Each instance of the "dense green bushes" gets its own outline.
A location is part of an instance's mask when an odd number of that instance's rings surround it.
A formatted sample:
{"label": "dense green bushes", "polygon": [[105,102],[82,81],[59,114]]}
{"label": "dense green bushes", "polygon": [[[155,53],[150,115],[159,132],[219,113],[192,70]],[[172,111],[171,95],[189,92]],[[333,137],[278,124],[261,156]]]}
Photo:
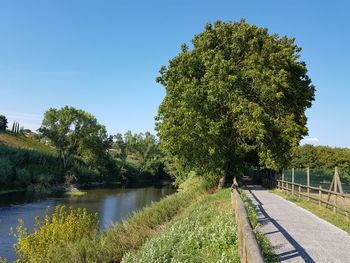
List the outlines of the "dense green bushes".
{"label": "dense green bushes", "polygon": [[61,183],[63,180],[63,172],[60,161],[56,156],[29,150],[8,147],[0,144],[0,181],[2,189],[11,188],[20,188],[33,187],[33,185],[39,185],[46,187],[56,183]]}
{"label": "dense green bushes", "polygon": [[[339,172],[342,182],[346,183],[350,183],[350,148],[333,148],[326,146],[319,146],[305,145],[295,149],[293,153],[291,161],[290,166],[296,168],[295,173],[295,179],[297,183],[306,184],[306,170],[300,168],[305,168],[309,167],[311,176],[311,184],[318,186],[320,182],[330,182],[334,174],[334,168],[338,167]],[[285,171],[285,180],[291,180],[291,169]]]}
{"label": "dense green bushes", "polygon": [[74,209],[70,207],[62,206],[57,206],[51,216],[47,215],[41,220],[37,217],[35,227],[34,233],[30,234],[28,229],[24,225],[23,219],[21,220],[19,225],[16,229],[16,235],[18,239],[15,248],[18,259],[16,261],[17,263],[38,262],[50,262],[50,258],[54,255],[55,248],[67,246],[71,242],[77,241],[86,238],[91,238],[95,236],[98,230],[98,223],[97,214],[93,215],[89,213],[86,209]]}
{"label": "dense green bushes", "polygon": [[326,146],[319,146],[305,145],[295,149],[293,153],[291,162],[291,166],[297,168],[303,167],[316,168],[329,168],[333,169],[336,166],[343,169],[350,169],[350,148],[334,148]]}
{"label": "dense green bushes", "polygon": [[36,151],[5,146],[0,144],[0,190],[5,189],[10,189],[14,188],[19,189],[25,189],[30,191],[43,192],[50,191],[53,185],[76,182],[80,183],[84,183],[100,181],[103,179],[99,171],[90,168],[78,160],[74,160],[68,169],[64,171],[61,159],[54,155]]}

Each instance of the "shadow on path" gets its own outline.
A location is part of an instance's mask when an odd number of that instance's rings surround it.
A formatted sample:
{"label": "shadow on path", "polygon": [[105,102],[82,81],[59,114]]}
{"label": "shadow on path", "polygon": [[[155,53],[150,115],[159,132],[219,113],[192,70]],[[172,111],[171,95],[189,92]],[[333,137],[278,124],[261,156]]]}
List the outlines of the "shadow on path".
{"label": "shadow on path", "polygon": [[264,188],[254,185],[245,185],[245,189],[249,191],[250,195],[254,198],[257,204],[258,208],[257,218],[260,225],[264,225],[268,223],[272,223],[277,230],[263,234],[266,236],[270,234],[281,233],[286,239],[293,248],[292,250],[283,253],[277,254],[278,257],[281,262],[294,258],[298,257],[302,257],[305,262],[309,262],[311,263],[315,262],[299,243],[291,236],[289,234],[275,219],[271,218],[264,208],[262,203],[252,191],[253,190],[263,190]]}

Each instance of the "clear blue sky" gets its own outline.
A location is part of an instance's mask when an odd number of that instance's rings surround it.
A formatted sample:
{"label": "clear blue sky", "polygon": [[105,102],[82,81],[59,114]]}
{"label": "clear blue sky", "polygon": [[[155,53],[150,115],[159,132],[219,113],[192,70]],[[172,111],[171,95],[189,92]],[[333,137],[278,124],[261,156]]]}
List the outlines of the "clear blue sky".
{"label": "clear blue sky", "polygon": [[309,142],[334,146],[350,147],[350,140],[348,134],[350,127],[350,65],[350,5],[344,1],[307,1],[303,0],[271,1],[211,1],[204,0],[94,1],[61,0],[53,1],[34,1],[0,0],[0,113],[8,116],[11,126],[13,119],[34,130],[39,127],[44,111],[51,107],[59,107],[69,105],[86,110],[96,116],[101,124],[105,124],[110,134],[131,130],[135,132],[154,131],[154,119],[158,106],[164,96],[164,89],[154,82],[160,67],[179,52],[181,43],[189,43],[193,36],[201,32],[206,22],[213,22],[218,19],[225,21],[237,21],[244,18],[250,23],[269,28],[270,32],[295,37],[298,44],[303,48],[302,59],[307,63],[310,76],[317,89],[316,98],[312,109],[308,110]]}

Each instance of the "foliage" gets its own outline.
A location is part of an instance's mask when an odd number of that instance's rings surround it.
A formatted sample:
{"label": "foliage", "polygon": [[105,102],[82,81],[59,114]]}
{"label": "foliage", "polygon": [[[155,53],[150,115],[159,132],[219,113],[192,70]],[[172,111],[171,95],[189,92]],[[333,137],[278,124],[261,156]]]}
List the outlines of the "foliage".
{"label": "foliage", "polygon": [[334,148],[327,146],[321,146],[305,145],[299,147],[295,149],[292,156],[291,165],[292,167],[301,168],[307,168],[305,167],[314,168],[328,168],[332,169],[337,166],[343,169],[350,169],[350,148]]}
{"label": "foliage", "polygon": [[4,115],[0,115],[0,132],[6,131],[7,126],[8,122],[6,117]]}
{"label": "foliage", "polygon": [[115,158],[117,158],[118,162],[119,173],[129,181],[139,181],[146,178],[160,178],[165,176],[165,173],[163,169],[163,156],[158,146],[159,144],[157,138],[149,132],[133,134],[130,130],[123,135],[119,133],[114,136],[115,140],[113,144],[112,151]]}
{"label": "foliage", "polygon": [[157,81],[165,87],[166,96],[160,106],[156,120],[162,149],[170,160],[180,166],[187,173],[193,169],[201,174],[209,173],[226,175],[230,172],[234,173],[247,165],[275,168],[281,167],[288,161],[290,149],[298,144],[303,135],[307,134],[305,110],[310,107],[314,96],[314,89],[308,76],[305,63],[300,60],[300,48],[294,43],[294,39],[269,34],[267,29],[250,25],[243,21],[236,23],[225,23],[217,21],[214,25],[208,24],[204,32],[197,35],[192,41],[194,48],[190,50],[183,44],[181,53],[170,61],[168,67],[162,67]]}
{"label": "foliage", "polygon": [[63,178],[63,172],[60,160],[55,156],[53,155],[25,149],[21,149],[9,147],[0,144],[0,176],[1,188],[24,188],[28,187],[32,190],[39,191],[50,188],[50,185],[62,182]]}
{"label": "foliage", "polygon": [[232,212],[229,189],[227,189],[206,197],[199,202],[194,204],[185,211],[182,215],[169,225],[168,225],[163,233],[147,241],[143,247],[137,253],[129,253],[124,257],[122,262],[240,262],[238,253],[237,244],[236,228]]}
{"label": "foliage", "polygon": [[73,157],[79,157],[83,162],[91,167],[103,169],[106,161],[109,157],[108,152],[112,142],[112,138],[107,135],[106,128],[98,123],[95,117],[85,111],[76,109],[72,107],[65,106],[59,110],[52,108],[45,112],[44,119],[40,128],[42,135],[50,139],[54,146],[59,150],[63,163],[64,169],[66,169]]}
{"label": "foliage", "polygon": [[[306,180],[306,168],[310,167],[311,181],[312,185],[318,186],[320,182],[330,182],[334,174],[334,168],[338,167],[339,174],[343,183],[350,183],[350,148],[334,148],[327,146],[321,146],[305,145],[294,149],[291,161],[289,167],[295,167],[295,179],[297,183],[305,184]],[[286,180],[291,180],[291,169],[284,171]]]}
{"label": "foliage", "polygon": [[56,249],[69,245],[70,242],[78,241],[84,238],[95,239],[98,229],[98,219],[97,214],[93,215],[89,214],[86,209],[73,209],[72,207],[60,206],[56,206],[52,215],[47,214],[43,219],[37,218],[36,221],[34,233],[30,234],[28,229],[24,225],[24,221],[19,219],[19,224],[16,229],[16,236],[18,240],[14,247],[17,255],[17,259],[15,262],[19,263],[24,262],[28,263],[33,262],[51,262],[50,256],[53,254]]}

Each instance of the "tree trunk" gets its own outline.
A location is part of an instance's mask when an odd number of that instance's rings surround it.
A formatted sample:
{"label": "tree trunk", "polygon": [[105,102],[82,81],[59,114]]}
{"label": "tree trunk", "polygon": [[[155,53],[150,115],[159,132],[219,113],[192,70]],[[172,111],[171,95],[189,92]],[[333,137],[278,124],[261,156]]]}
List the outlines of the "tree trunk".
{"label": "tree trunk", "polygon": [[224,172],[221,177],[219,181],[218,188],[219,190],[223,188],[224,188],[226,181],[227,174],[228,173]]}
{"label": "tree trunk", "polygon": [[65,171],[67,166],[67,161],[63,151],[61,151],[61,157],[63,161],[63,167]]}

